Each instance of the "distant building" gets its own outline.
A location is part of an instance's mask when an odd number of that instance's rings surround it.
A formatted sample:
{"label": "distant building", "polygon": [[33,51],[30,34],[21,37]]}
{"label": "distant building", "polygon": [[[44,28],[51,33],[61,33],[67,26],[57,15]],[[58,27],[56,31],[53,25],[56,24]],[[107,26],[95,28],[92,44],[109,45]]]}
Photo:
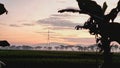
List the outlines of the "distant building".
{"label": "distant building", "polygon": [[2,41],[0,41],[0,46],[5,47],[6,46],[10,46],[10,43],[8,41],[4,40]]}

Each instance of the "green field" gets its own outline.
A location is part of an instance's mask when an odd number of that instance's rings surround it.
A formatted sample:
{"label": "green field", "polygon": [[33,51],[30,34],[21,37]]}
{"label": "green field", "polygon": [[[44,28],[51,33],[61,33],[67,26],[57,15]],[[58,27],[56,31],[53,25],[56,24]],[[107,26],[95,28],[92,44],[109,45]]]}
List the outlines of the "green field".
{"label": "green field", "polygon": [[[65,67],[69,67],[69,66],[73,68],[75,67],[84,68],[96,68],[97,65],[103,63],[103,58],[101,54],[97,54],[96,56],[96,53],[90,52],[75,52],[67,51],[69,52],[65,51],[33,51],[23,50],[25,51],[21,50],[1,50],[0,53],[0,60],[4,62],[5,64],[6,62],[6,66],[3,68],[44,68],[48,67],[52,68],[56,68],[60,67],[61,68]],[[120,54],[118,53],[114,54],[113,55],[113,66],[119,66],[120,68],[119,63],[120,65]]]}

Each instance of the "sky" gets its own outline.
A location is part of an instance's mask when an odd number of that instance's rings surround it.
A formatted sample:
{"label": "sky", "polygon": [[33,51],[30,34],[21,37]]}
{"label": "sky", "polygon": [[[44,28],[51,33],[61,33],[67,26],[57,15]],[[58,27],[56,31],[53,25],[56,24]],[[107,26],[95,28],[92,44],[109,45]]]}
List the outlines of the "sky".
{"label": "sky", "polygon": [[[71,45],[78,44],[88,45],[95,44],[95,38],[94,36],[89,34],[88,30],[76,30],[73,28],[77,25],[83,25],[84,23],[89,17],[90,16],[76,13],[61,13],[63,14],[58,13],[58,10],[68,8],[74,8],[79,9],[78,5],[76,1],[77,0],[0,0],[1,3],[3,3],[8,11],[8,15],[4,14],[0,16],[0,40],[7,40],[10,44],[17,45],[31,45],[43,43],[47,43],[48,41],[48,30],[49,32],[49,36],[50,42],[55,42],[71,44]],[[106,15],[112,8],[116,7],[118,0],[95,0],[96,2],[102,6],[102,4],[106,1],[108,5],[108,10],[107,8]],[[120,21],[119,13],[115,21],[118,22]]]}

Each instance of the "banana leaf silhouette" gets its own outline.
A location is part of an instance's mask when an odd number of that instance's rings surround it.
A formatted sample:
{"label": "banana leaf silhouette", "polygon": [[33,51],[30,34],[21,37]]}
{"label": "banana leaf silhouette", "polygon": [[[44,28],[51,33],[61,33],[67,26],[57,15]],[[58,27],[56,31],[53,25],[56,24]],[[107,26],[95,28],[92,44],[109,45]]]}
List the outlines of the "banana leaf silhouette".
{"label": "banana leaf silhouette", "polygon": [[100,5],[98,5],[95,1],[89,0],[77,0],[79,8],[80,8],[80,10],[87,12],[93,15],[100,16],[98,17],[104,16],[103,10]]}
{"label": "banana leaf silhouette", "polygon": [[0,15],[4,14],[5,12],[7,15],[8,12],[4,6],[4,4],[0,3]]}
{"label": "banana leaf silhouette", "polygon": [[72,12],[74,13],[77,12],[81,11],[73,8],[67,8],[65,9],[64,9],[57,11],[61,13],[66,12]]}
{"label": "banana leaf silhouette", "polygon": [[[80,29],[78,28],[89,29],[89,33],[93,35],[95,35],[96,41],[97,44],[98,42],[98,47],[102,48],[101,49],[100,52],[103,52],[104,60],[104,62],[102,68],[110,68],[110,65],[108,65],[112,63],[112,55],[110,49],[111,51],[111,47],[110,44],[113,40],[114,41],[118,42],[120,45],[120,32],[118,32],[120,29],[120,23],[114,22],[114,20],[117,16],[120,11],[120,0],[119,1],[116,8],[113,8],[106,16],[105,14],[106,8],[107,10],[107,5],[105,1],[102,8],[100,8],[102,7],[95,2],[96,1],[90,0],[77,0],[79,8],[80,8],[80,10],[70,9],[65,9],[58,11],[62,13],[63,12],[78,12],[80,13],[89,15],[90,17],[84,24],[84,26],[82,26],[78,25],[74,28],[78,30]],[[110,22],[111,21],[113,22]]]}
{"label": "banana leaf silhouette", "polygon": [[104,2],[103,7],[103,12],[104,14],[107,8],[108,7],[106,2]]}
{"label": "banana leaf silhouette", "polygon": [[111,10],[110,13],[105,16],[106,23],[107,22],[109,22],[111,20],[113,23],[114,21],[117,16],[119,12],[118,13],[117,8],[115,8]]}
{"label": "banana leaf silhouette", "polygon": [[117,6],[119,12],[120,10],[120,0],[119,0]]}

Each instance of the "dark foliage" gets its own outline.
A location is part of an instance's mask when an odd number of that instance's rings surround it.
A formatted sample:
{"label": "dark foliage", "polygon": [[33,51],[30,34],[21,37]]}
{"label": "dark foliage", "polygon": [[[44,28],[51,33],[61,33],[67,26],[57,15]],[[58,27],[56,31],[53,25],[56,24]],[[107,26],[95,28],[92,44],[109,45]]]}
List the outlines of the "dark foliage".
{"label": "dark foliage", "polygon": [[87,22],[85,22],[84,26],[79,26],[78,24],[75,28],[78,30],[80,29],[78,28],[89,29],[89,33],[93,35],[95,35],[96,39],[96,42],[101,49],[100,52],[103,52],[104,58],[104,62],[103,67],[108,68],[110,66],[107,64],[111,64],[112,60],[112,54],[110,53],[111,45],[110,47],[110,42],[114,41],[118,41],[116,42],[120,43],[120,33],[118,32],[120,29],[120,25],[119,23],[115,23],[114,20],[117,16],[118,12],[119,14],[120,8],[120,0],[119,1],[116,8],[113,8],[106,16],[105,14],[106,8],[107,10],[107,5],[105,1],[102,8],[100,8],[102,7],[95,2],[96,1],[90,0],[77,0],[78,4],[78,5],[80,9],[79,11],[77,10],[75,11],[75,9],[64,9],[61,11],[73,12],[79,12],[81,14],[81,13],[84,14],[88,14],[90,17]]}
{"label": "dark foliage", "polygon": [[2,41],[0,41],[0,46],[5,47],[6,46],[10,46],[10,43],[8,41],[4,40]]}
{"label": "dark foliage", "polygon": [[4,6],[4,4],[0,3],[0,15],[4,14],[5,12],[7,15],[8,12]]}

